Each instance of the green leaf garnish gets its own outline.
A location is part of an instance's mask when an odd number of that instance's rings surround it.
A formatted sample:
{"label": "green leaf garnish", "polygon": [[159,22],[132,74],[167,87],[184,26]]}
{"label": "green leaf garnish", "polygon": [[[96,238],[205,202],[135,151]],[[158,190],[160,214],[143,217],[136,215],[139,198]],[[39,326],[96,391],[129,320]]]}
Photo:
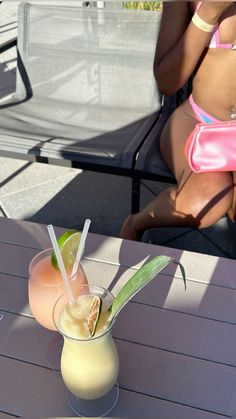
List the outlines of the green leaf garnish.
{"label": "green leaf garnish", "polygon": [[155,257],[143,265],[127,282],[122,288],[117,295],[113,301],[107,312],[109,323],[115,317],[131,298],[149,282],[166,266],[175,259],[170,257],[161,255]]}

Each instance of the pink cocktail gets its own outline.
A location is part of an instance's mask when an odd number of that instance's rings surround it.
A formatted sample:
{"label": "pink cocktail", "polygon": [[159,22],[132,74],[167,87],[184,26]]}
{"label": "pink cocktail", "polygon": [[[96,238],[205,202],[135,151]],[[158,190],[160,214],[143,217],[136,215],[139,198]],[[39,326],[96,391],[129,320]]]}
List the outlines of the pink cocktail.
{"label": "pink cocktail", "polygon": [[[28,292],[30,308],[32,313],[37,321],[44,327],[51,330],[57,330],[53,322],[52,314],[55,303],[61,294],[65,292],[64,283],[60,271],[55,268],[54,267],[51,262],[51,256],[54,249],[47,249],[37,254],[32,260],[29,266],[29,271]],[[67,272],[70,283],[73,293],[75,296],[79,294],[80,286],[87,283],[87,279],[81,264],[80,263],[77,273],[70,279],[70,272]]]}

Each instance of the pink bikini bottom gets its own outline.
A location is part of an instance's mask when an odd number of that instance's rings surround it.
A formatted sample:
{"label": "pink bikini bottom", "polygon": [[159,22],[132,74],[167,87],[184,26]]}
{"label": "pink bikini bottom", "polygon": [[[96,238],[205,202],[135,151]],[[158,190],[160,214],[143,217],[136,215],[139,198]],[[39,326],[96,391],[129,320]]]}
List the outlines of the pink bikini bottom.
{"label": "pink bikini bottom", "polygon": [[189,102],[193,111],[197,118],[200,122],[209,124],[213,123],[220,122],[219,120],[213,117],[200,108],[194,101],[192,94],[191,94],[189,98]]}

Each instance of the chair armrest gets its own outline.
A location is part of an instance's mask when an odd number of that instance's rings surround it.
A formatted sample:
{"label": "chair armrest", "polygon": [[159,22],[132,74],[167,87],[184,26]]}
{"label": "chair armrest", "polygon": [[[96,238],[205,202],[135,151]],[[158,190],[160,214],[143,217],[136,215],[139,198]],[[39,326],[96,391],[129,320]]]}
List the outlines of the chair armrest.
{"label": "chair armrest", "polygon": [[15,37],[11,39],[4,42],[0,45],[0,53],[2,53],[11,48],[17,45],[17,37]]}

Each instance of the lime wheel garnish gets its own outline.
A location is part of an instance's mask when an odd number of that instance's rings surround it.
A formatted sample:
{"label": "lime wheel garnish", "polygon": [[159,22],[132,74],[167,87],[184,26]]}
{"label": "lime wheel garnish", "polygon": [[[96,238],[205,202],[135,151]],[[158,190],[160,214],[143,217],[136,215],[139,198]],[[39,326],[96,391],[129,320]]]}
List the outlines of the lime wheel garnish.
{"label": "lime wheel garnish", "polygon": [[[59,237],[57,241],[61,254],[66,270],[68,271],[72,269],[75,259],[80,240],[81,234],[81,233],[75,230],[69,230],[67,231],[66,231]],[[55,268],[59,270],[59,266],[57,260],[55,252],[53,251],[51,259],[51,262],[54,267]]]}

